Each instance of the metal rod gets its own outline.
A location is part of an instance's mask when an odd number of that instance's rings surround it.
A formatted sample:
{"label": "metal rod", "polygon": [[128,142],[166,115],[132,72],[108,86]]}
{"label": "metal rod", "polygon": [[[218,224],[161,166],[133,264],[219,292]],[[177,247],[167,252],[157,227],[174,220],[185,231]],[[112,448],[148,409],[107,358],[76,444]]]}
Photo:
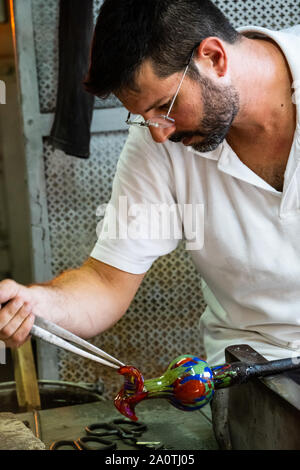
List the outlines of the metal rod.
{"label": "metal rod", "polygon": [[[117,364],[119,367],[124,365],[122,362],[95,346],[86,341],[67,330],[61,327],[56,324],[45,319],[37,316],[35,319],[35,325],[44,329],[48,331],[53,334],[65,339],[85,348],[94,353],[104,358]],[[46,337],[41,339],[43,339],[47,341]]]}
{"label": "metal rod", "polygon": [[94,355],[82,350],[53,334],[35,325],[32,326],[31,333],[32,335],[49,343],[74,353],[78,355],[94,361],[112,368],[118,369],[119,367],[118,365],[114,364]]}
{"label": "metal rod", "polygon": [[224,364],[220,366],[212,367],[215,389],[224,388],[236,384],[240,384],[248,382],[251,378],[268,376],[290,371],[288,370],[300,369],[300,357],[296,357],[292,358],[289,358],[271,361],[259,364],[255,363],[237,362]]}

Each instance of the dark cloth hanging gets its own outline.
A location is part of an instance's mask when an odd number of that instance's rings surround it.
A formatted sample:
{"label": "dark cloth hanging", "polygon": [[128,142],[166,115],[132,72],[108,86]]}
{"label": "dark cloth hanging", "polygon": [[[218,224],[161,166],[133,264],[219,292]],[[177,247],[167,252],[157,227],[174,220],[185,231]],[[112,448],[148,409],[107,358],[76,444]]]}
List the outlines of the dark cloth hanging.
{"label": "dark cloth hanging", "polygon": [[84,158],[89,158],[90,129],[93,111],[94,97],[85,91],[82,83],[87,73],[89,64],[89,55],[93,32],[93,0],[60,0],[59,33],[59,72],[57,98],[55,117],[50,136],[50,141],[54,147],[62,150],[69,155]]}

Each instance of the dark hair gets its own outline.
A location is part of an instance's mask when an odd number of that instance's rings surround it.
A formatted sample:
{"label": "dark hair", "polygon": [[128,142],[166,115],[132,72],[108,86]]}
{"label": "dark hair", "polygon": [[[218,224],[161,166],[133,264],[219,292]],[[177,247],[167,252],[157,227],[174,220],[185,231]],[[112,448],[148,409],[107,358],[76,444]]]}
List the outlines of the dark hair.
{"label": "dark hair", "polygon": [[220,10],[209,0],[105,0],[100,10],[94,34],[91,51],[91,59],[89,71],[84,83],[86,90],[99,97],[106,98],[110,93],[114,93],[127,88],[136,89],[135,78],[140,66],[145,59],[152,58],[154,69],[158,76],[165,77],[181,70],[185,67],[194,48],[206,37],[215,36],[233,45],[241,36],[232,26]]}

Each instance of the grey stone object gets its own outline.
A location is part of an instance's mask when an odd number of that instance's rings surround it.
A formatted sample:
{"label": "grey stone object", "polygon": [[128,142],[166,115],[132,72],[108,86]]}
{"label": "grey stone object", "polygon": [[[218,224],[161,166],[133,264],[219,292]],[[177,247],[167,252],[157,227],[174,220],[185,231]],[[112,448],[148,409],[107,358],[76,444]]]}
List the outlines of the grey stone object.
{"label": "grey stone object", "polygon": [[12,413],[0,413],[0,450],[45,450],[45,444],[36,437],[34,435],[30,429]]}

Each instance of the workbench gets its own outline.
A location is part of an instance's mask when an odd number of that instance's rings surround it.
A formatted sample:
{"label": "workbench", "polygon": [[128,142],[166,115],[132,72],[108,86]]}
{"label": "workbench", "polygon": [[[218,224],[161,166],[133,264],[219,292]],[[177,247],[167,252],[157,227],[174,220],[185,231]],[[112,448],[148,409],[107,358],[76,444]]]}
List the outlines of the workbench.
{"label": "workbench", "polygon": [[[148,430],[142,434],[142,441],[162,441],[167,448],[177,450],[214,450],[218,448],[213,432],[211,418],[210,406],[193,412],[185,412],[178,410],[163,400],[152,399],[139,404],[136,410],[139,421],[147,424]],[[40,417],[41,439],[48,450],[52,442],[64,439],[73,440],[85,435],[84,427],[95,422],[110,422],[114,419],[122,417],[115,408],[112,401],[99,401],[94,403],[43,410],[39,412]],[[32,431],[34,432],[34,426],[33,413],[27,412],[15,415],[19,420],[28,422]],[[122,450],[137,449],[117,439],[117,449]]]}
{"label": "workbench", "polygon": [[[167,450],[215,450],[219,449],[234,450],[300,450],[299,424],[300,412],[300,389],[299,374],[297,381],[291,371],[268,377],[252,379],[249,383],[216,391],[212,405],[214,412],[214,419],[212,424],[211,409],[209,405],[197,411],[185,412],[176,409],[165,400],[155,399],[142,401],[135,409],[140,422],[145,423],[148,428],[141,437],[142,441],[161,442]],[[3,427],[1,429],[1,416],[6,413],[0,413],[0,449],[30,448],[39,444],[48,449],[55,440],[75,440],[85,435],[85,427],[96,422],[109,422],[122,417],[114,407],[113,401],[102,400],[100,396],[97,402],[39,410],[40,432],[38,443],[34,441],[35,423],[33,412],[11,414],[11,424],[8,417],[4,416]],[[266,359],[247,345],[237,345],[226,348],[226,358],[228,362],[244,361],[248,363],[264,363]],[[117,439],[117,450],[134,450],[136,447]],[[32,432],[26,433],[21,428],[26,420]],[[13,428],[17,431],[18,437],[14,439]]]}

